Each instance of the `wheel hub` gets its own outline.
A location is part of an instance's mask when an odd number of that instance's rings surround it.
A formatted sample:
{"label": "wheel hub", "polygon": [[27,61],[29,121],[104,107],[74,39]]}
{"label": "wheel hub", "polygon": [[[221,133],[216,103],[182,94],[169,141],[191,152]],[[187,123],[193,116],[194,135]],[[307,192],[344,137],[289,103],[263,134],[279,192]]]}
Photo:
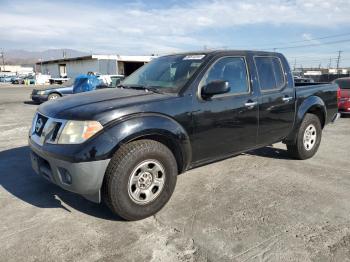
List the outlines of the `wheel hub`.
{"label": "wheel hub", "polygon": [[153,177],[151,173],[147,172],[144,172],[140,174],[139,177],[137,184],[137,186],[141,189],[145,189],[149,188],[152,183],[153,179]]}
{"label": "wheel hub", "polygon": [[317,136],[316,127],[312,124],[310,124],[305,130],[303,138],[303,142],[305,149],[309,151],[310,150],[313,148],[316,142]]}
{"label": "wheel hub", "polygon": [[128,187],[128,191],[130,199],[134,202],[142,205],[147,204],[151,202],[157,198],[164,188],[165,182],[166,177],[165,170],[162,164],[156,160],[145,160],[136,166],[132,172],[129,179]]}

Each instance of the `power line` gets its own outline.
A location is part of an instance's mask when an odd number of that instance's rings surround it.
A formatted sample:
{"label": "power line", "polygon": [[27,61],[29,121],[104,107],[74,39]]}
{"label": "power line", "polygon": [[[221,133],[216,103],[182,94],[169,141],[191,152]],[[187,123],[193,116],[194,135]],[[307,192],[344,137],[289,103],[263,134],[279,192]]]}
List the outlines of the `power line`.
{"label": "power line", "polygon": [[346,36],[350,35],[350,33],[344,33],[342,34],[332,35],[326,36],[315,38],[307,39],[298,41],[290,42],[289,41],[289,45],[291,43],[298,43],[311,41],[318,40],[333,38],[342,37],[342,36]]}
{"label": "power line", "polygon": [[282,49],[290,49],[299,48],[308,47],[321,46],[325,45],[341,43],[350,42],[350,39],[344,39],[346,40],[342,40],[327,42],[315,44],[301,45],[293,46],[281,47],[273,48],[273,50]]}
{"label": "power line", "polygon": [[[317,65],[323,64],[327,64],[328,69],[329,68],[332,68],[332,63],[334,60],[334,68],[340,69],[340,62],[343,61],[349,61],[350,59],[350,57],[345,57],[345,58],[341,55],[345,52],[343,50],[336,53],[339,55],[332,57],[333,56],[314,59],[307,59],[306,57],[303,59],[297,59],[297,57],[287,57],[289,64],[294,64],[294,68],[297,63],[300,64],[310,64],[308,65],[314,64],[312,65],[319,64]],[[299,57],[302,58],[304,57]]]}
{"label": "power line", "polygon": [[[286,43],[277,43],[283,45],[288,44],[301,43],[306,42],[310,42],[312,41],[325,39],[341,37],[350,35],[350,33],[341,33],[343,34],[330,35],[321,37],[313,38],[302,40],[294,41]],[[271,44],[268,45],[271,46]]]}
{"label": "power line", "polygon": [[350,35],[350,32],[346,32],[348,33],[337,34],[324,36],[313,38],[308,39],[300,40],[285,42],[268,43],[260,45],[262,47],[266,47],[266,46],[270,47],[265,49],[274,49],[270,46],[277,45],[287,45],[299,43],[309,42],[313,41],[326,39],[335,38],[341,37],[348,36]]}
{"label": "power line", "polygon": [[288,57],[287,55],[287,59],[291,61],[294,61],[292,60],[297,59],[299,61],[320,61],[320,60],[324,61],[328,61],[330,57],[329,56],[325,57],[321,57],[317,58],[317,57],[312,58],[304,57],[305,58],[301,57],[300,58],[294,57]]}
{"label": "power line", "polygon": [[323,61],[329,61],[329,57],[323,57],[325,58],[306,59],[308,58],[304,59],[300,59],[294,58],[295,59],[291,58],[287,58],[288,60],[293,61],[295,60],[300,61],[314,62],[318,61],[316,62]]}

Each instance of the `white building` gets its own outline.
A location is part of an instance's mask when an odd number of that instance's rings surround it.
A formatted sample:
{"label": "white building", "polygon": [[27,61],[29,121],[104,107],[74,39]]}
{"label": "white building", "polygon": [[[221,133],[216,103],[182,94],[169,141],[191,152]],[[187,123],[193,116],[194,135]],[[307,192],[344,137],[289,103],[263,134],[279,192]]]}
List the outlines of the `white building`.
{"label": "white building", "polygon": [[0,72],[7,75],[24,75],[33,74],[34,72],[33,67],[29,67],[18,65],[0,65]]}
{"label": "white building", "polygon": [[337,69],[329,69],[329,74],[347,74],[349,73],[349,69],[341,68]]}
{"label": "white building", "polygon": [[94,72],[111,75],[114,74],[118,74],[127,76],[146,63],[152,60],[155,56],[134,56],[112,55],[90,55],[86,56],[71,58],[56,59],[56,60],[41,61],[36,64],[37,71],[43,74],[48,74],[55,78],[58,77],[64,77],[73,78],[80,74],[85,74],[89,72]]}

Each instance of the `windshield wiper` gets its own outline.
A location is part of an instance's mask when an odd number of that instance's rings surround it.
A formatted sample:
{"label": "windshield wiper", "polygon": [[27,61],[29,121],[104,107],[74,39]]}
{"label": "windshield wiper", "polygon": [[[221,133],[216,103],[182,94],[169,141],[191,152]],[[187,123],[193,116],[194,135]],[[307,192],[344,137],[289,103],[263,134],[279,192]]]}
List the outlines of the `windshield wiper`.
{"label": "windshield wiper", "polygon": [[142,90],[149,91],[156,93],[162,94],[163,92],[158,89],[158,88],[151,86],[135,85],[125,85],[121,84],[116,87],[118,87],[128,89]]}
{"label": "windshield wiper", "polygon": [[126,85],[120,84],[116,86],[120,88],[130,89],[143,90],[145,89],[144,86],[140,85]]}
{"label": "windshield wiper", "polygon": [[146,90],[154,92],[155,93],[162,94],[165,92],[163,92],[157,88],[152,86],[146,86],[145,89]]}

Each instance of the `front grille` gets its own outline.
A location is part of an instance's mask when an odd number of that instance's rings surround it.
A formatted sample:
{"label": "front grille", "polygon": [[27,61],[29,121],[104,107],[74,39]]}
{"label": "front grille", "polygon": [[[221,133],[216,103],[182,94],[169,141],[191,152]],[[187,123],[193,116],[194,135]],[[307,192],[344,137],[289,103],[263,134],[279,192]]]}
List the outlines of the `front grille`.
{"label": "front grille", "polygon": [[42,133],[47,122],[48,118],[40,114],[38,114],[37,117],[36,122],[34,126],[34,128],[35,134],[36,134],[40,137]]}
{"label": "front grille", "polygon": [[45,143],[57,143],[60,133],[64,127],[66,120],[56,119],[48,117],[45,116],[39,113],[37,113],[33,122],[33,125],[31,131],[31,139],[40,145],[42,145]]}

